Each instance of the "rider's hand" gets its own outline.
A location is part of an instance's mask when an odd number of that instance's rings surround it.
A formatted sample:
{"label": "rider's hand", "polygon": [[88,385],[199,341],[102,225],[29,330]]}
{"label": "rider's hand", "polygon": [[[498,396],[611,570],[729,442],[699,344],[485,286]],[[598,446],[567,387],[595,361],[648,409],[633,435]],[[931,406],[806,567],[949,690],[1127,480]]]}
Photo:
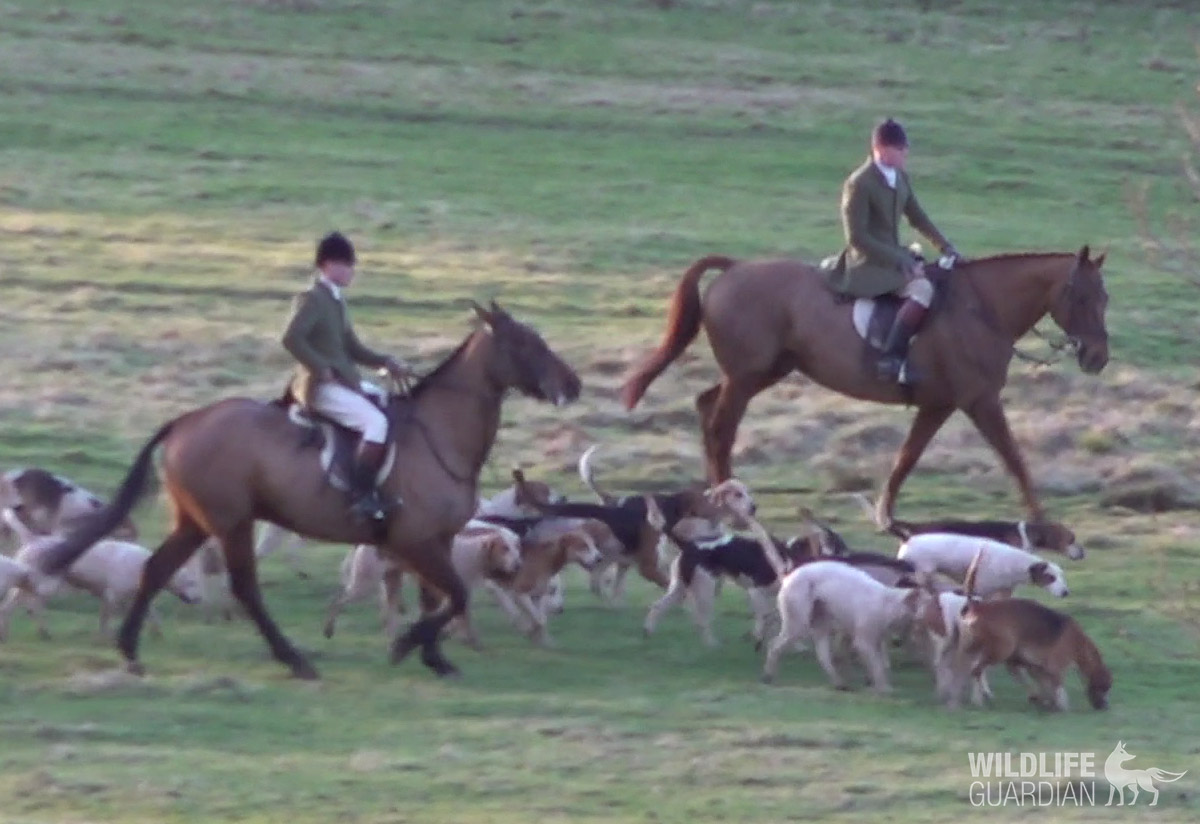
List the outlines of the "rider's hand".
{"label": "rider's hand", "polygon": [[951,243],[947,242],[945,246],[941,249],[943,256],[953,259],[961,259],[961,255],[955,247]]}
{"label": "rider's hand", "polygon": [[401,360],[392,357],[388,357],[384,365],[387,370],[395,380],[400,381],[413,377],[415,374],[413,370],[408,364]]}

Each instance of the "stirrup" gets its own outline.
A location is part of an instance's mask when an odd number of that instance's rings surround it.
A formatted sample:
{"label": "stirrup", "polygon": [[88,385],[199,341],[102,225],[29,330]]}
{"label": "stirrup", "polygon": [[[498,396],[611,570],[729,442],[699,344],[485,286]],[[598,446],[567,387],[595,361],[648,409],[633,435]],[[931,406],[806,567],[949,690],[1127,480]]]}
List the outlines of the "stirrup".
{"label": "stirrup", "polygon": [[876,375],[882,379],[894,382],[898,380],[905,366],[904,360],[901,356],[893,354],[888,354],[880,357],[876,363]]}
{"label": "stirrup", "polygon": [[[350,504],[350,509],[353,514],[369,521],[383,521],[388,516],[389,506],[380,492],[377,488],[365,493],[360,493]],[[399,506],[400,502],[398,499],[393,506]]]}

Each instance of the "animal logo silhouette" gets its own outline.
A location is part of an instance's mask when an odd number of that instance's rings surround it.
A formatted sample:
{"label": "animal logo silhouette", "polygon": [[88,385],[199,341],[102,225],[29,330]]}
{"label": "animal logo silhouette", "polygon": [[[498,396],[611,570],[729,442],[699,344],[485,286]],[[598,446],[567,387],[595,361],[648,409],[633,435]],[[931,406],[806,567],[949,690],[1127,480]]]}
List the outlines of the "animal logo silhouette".
{"label": "animal logo silhouette", "polygon": [[1188,772],[1174,773],[1156,768],[1138,769],[1127,769],[1121,765],[1136,757],[1126,751],[1124,742],[1119,741],[1113,751],[1107,758],[1104,765],[1105,777],[1110,784],[1110,796],[1105,806],[1112,805],[1114,793],[1118,794],[1119,801],[1118,806],[1125,806],[1124,791],[1125,787],[1132,787],[1131,805],[1135,804],[1142,789],[1154,794],[1149,806],[1157,806],[1160,791],[1155,787],[1154,781],[1173,782],[1183,777]]}

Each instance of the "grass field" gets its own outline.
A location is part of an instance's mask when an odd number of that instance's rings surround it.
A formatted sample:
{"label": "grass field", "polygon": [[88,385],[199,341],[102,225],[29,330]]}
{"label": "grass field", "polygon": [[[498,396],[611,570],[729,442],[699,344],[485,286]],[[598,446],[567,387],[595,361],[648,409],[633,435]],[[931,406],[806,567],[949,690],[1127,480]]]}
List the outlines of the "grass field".
{"label": "grass field", "polygon": [[[1109,713],[1092,713],[1073,681],[1071,713],[1040,716],[1001,672],[996,708],[947,713],[935,705],[927,673],[898,657],[894,696],[833,692],[809,656],[785,658],[779,687],[758,684],[759,659],[743,641],[745,598],[728,586],[717,630],[725,644],[707,651],[681,611],[647,641],[639,630],[652,590],[637,580],[625,608],[605,608],[572,576],[566,612],[552,624],[557,649],[535,650],[482,601],[477,608],[486,654],[448,646],[465,679],[440,684],[415,662],[389,667],[373,607],[351,609],[333,641],[319,636],[342,548],[310,547],[303,581],[273,558],[264,565],[269,608],[325,675],[317,686],[289,681],[246,622],[207,624],[179,603],[166,603],[166,637],[144,641],[145,680],[115,676],[116,652],[96,635],[94,601],[67,598],[50,614],[55,640],[43,643],[20,615],[0,652],[0,820],[13,822],[318,821],[395,822],[913,820],[1197,820],[1200,723],[1195,712],[1200,626],[1200,419],[1195,412],[1196,294],[1179,257],[1149,255],[1129,198],[1144,190],[1152,226],[1196,214],[1179,169],[1186,142],[1177,107],[1198,107],[1195,2],[743,2],[711,0],[581,2],[257,0],[7,2],[0,4],[0,309],[0,468],[37,463],[108,493],[145,437],[164,419],[227,394],[274,395],[290,367],[277,341],[292,293],[303,287],[315,238],[338,226],[360,247],[360,278],[349,296],[362,337],[428,369],[467,332],[467,300],[495,298],[540,329],[585,377],[583,401],[564,411],[513,399],[483,485],[496,490],[514,463],[578,496],[572,464],[588,443],[604,442],[598,469],[613,489],[673,483],[701,472],[692,398],[716,374],[702,342],[655,386],[633,416],[621,411],[614,391],[626,366],[659,337],[667,296],[684,267],[702,254],[823,256],[840,248],[837,201],[843,176],[861,161],[871,123],[885,113],[904,119],[914,144],[910,168],[925,208],[964,253],[1106,248],[1112,363],[1100,378],[1015,363],[1005,400],[1051,512],[1074,526],[1091,555],[1066,567],[1073,594],[1066,606],[1096,638],[1117,678]],[[751,485],[801,487],[805,494],[763,496],[767,525],[790,534],[800,501],[819,511],[859,547],[889,550],[844,492],[884,478],[907,413],[853,403],[791,378],[751,406],[734,464]],[[1166,788],[1156,809],[972,809],[968,751],[1096,751],[1101,762],[1119,739],[1146,765],[1189,774]],[[1017,495],[986,448],[961,421],[943,432],[900,498],[899,513],[1017,518]],[[1148,514],[1128,491],[1141,483],[1179,507]],[[137,512],[148,542],[163,535],[164,511],[156,502]]]}

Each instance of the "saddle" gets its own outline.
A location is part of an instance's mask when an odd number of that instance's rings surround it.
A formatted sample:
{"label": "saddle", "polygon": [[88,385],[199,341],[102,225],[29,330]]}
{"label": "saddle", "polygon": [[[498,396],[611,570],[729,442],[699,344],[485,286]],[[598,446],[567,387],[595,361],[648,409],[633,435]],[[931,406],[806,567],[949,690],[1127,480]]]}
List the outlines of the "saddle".
{"label": "saddle", "polygon": [[[319,462],[327,482],[340,491],[347,492],[351,491],[355,454],[362,436],[359,432],[344,426],[334,420],[304,406],[294,395],[289,384],[281,395],[270,403],[285,410],[290,422],[304,429],[300,445],[301,449],[320,448]],[[387,454],[375,479],[376,486],[387,477],[394,465],[396,454],[394,435],[397,421],[393,409],[379,403],[375,396],[365,395],[387,418]]]}
{"label": "saddle", "polygon": [[[905,299],[895,294],[886,294],[870,298],[861,298],[829,289],[835,303],[840,305],[852,303],[851,317],[854,328],[860,337],[876,352],[882,353],[888,335],[894,323],[897,312]],[[954,261],[945,262],[939,261],[932,262],[924,261],[924,274],[934,286],[934,298],[930,307],[931,314],[939,310],[944,300],[948,276],[954,267]],[[822,260],[821,268],[836,264],[837,257]]]}

